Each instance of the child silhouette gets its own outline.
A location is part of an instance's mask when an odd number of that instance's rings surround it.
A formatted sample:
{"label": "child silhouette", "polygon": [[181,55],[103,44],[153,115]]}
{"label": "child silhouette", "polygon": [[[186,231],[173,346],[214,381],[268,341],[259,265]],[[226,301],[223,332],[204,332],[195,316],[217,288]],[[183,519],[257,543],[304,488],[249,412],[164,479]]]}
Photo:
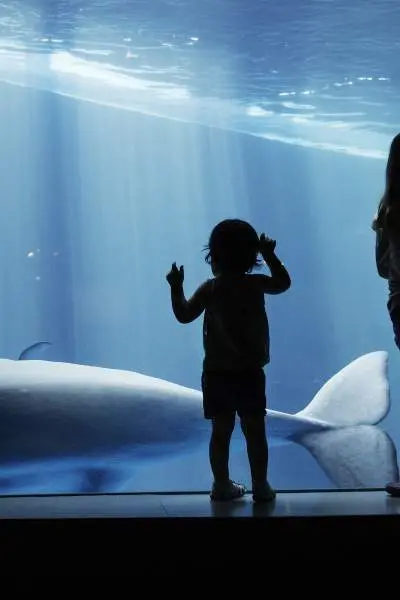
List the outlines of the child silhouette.
{"label": "child silhouette", "polygon": [[[186,300],[183,289],[184,269],[174,263],[166,278],[171,288],[171,303],[176,319],[181,323],[189,323],[200,317],[204,311],[203,334],[204,356],[202,378],[203,404],[204,417],[213,423],[209,447],[209,458],[214,480],[210,496],[212,500],[231,500],[242,497],[246,491],[245,487],[231,480],[229,474],[229,449],[237,413],[245,437],[251,473],[253,498],[254,502],[267,502],[275,499],[275,493],[268,481],[268,446],[265,428],[266,400],[264,366],[270,362],[269,347],[269,330],[264,294],[279,294],[289,289],[291,282],[288,272],[275,253],[276,242],[262,234],[259,238],[253,227],[247,222],[237,219],[229,219],[218,223],[211,233],[207,247],[206,262],[211,265],[213,277],[200,285],[191,298]],[[252,274],[253,269],[262,265],[260,253],[272,275]]]}

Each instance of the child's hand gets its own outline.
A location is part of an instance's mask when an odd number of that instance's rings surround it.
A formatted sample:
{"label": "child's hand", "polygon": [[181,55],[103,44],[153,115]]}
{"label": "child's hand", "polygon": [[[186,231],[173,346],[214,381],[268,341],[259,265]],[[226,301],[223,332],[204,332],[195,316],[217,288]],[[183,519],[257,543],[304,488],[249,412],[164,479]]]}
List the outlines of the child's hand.
{"label": "child's hand", "polygon": [[260,252],[264,257],[273,254],[275,250],[276,245],[276,241],[266,237],[264,233],[263,232],[260,236],[260,244],[259,246]]}
{"label": "child's hand", "polygon": [[184,269],[183,265],[178,269],[176,264],[175,261],[172,265],[171,271],[167,274],[166,278],[168,282],[171,287],[177,287],[182,285],[184,280]]}

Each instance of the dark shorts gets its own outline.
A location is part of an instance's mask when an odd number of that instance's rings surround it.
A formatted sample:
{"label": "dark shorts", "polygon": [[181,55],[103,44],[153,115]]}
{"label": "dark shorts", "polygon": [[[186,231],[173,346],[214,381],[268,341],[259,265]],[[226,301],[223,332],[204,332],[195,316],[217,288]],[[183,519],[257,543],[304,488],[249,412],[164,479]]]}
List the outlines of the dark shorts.
{"label": "dark shorts", "polygon": [[390,311],[390,316],[392,321],[394,336],[394,340],[399,350],[400,350],[400,308],[397,308]]}
{"label": "dark shorts", "polygon": [[266,415],[266,396],[265,385],[266,379],[263,369],[239,372],[223,371],[205,371],[202,375],[203,409],[205,418],[210,419],[225,414],[237,413],[239,417],[255,415]]}

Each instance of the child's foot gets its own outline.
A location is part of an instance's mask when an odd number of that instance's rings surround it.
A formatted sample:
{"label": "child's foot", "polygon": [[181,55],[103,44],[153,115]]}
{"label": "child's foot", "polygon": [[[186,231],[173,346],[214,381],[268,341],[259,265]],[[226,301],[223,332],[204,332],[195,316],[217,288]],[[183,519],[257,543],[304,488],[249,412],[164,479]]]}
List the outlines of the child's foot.
{"label": "child's foot", "polygon": [[238,499],[243,497],[246,493],[246,489],[244,485],[236,483],[230,480],[226,483],[222,484],[217,484],[214,482],[210,495],[211,501],[230,501]]}
{"label": "child's foot", "polygon": [[276,497],[276,493],[274,489],[270,485],[267,481],[266,483],[261,486],[256,486],[258,485],[253,486],[253,501],[257,503],[262,503],[272,502]]}

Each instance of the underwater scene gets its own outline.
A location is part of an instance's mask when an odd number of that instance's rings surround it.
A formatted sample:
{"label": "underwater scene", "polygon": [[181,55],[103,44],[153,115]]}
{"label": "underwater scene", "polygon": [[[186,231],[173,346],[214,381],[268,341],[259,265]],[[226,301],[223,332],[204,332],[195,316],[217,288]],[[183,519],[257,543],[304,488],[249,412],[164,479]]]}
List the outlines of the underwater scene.
{"label": "underwater scene", "polygon": [[[280,490],[382,487],[398,475],[397,449],[400,444],[400,360],[387,310],[387,282],[376,273],[375,235],[370,226],[384,189],[386,161],[391,140],[400,130],[398,55],[399,51],[400,5],[396,0],[286,0],[5,0],[0,3],[0,155],[2,214],[0,221],[0,494],[31,494],[188,491],[208,490],[212,481],[208,457],[210,424],[202,414],[202,318],[183,326],[173,315],[166,276],[173,262],[184,265],[187,297],[212,274],[202,251],[215,224],[224,219],[239,217],[277,241],[277,253],[291,274],[291,288],[282,295],[265,297],[271,336],[271,360],[265,369],[271,485]],[[233,479],[252,485],[244,440],[238,423],[232,439],[230,466]]]}

